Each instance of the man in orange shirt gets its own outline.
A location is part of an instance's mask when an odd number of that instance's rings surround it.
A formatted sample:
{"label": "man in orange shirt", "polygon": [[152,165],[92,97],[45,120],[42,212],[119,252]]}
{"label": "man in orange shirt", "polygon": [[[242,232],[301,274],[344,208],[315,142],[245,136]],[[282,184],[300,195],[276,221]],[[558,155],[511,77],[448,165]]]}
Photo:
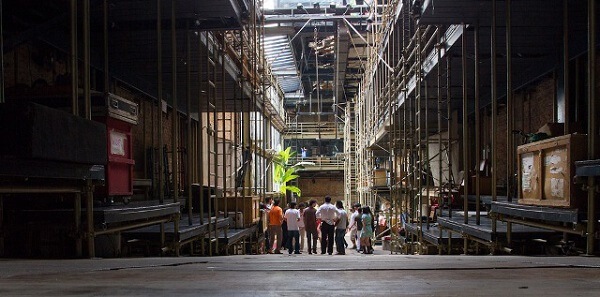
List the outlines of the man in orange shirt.
{"label": "man in orange shirt", "polygon": [[273,206],[269,212],[269,226],[268,228],[270,239],[269,251],[273,246],[275,241],[275,237],[277,237],[277,245],[276,249],[272,252],[276,254],[281,254],[282,240],[282,234],[283,212],[279,205],[280,202],[279,199],[275,199]]}

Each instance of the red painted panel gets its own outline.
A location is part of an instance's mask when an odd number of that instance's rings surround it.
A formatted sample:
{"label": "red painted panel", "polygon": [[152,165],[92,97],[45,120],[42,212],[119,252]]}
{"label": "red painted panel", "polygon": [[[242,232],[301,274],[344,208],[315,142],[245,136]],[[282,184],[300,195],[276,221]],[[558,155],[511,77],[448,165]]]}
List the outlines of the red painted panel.
{"label": "red painted panel", "polygon": [[133,167],[135,163],[132,157],[132,149],[133,151],[131,125],[132,124],[108,117],[105,120],[107,131],[108,161],[106,173],[107,196],[127,196],[133,194]]}

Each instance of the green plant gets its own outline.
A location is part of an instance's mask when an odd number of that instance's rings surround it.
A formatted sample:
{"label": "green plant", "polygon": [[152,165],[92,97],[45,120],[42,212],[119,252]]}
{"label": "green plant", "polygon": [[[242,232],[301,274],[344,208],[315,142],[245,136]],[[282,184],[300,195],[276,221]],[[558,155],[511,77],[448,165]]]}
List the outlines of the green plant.
{"label": "green plant", "polygon": [[296,170],[304,168],[305,165],[315,165],[311,162],[299,162],[293,165],[290,164],[290,160],[297,152],[292,152],[290,146],[284,150],[279,151],[274,155],[272,160],[274,164],[274,182],[278,184],[280,192],[284,195],[288,190],[293,193],[296,193],[300,198],[301,194],[301,190],[297,187],[292,185],[287,185],[287,183],[299,177],[300,176],[296,174]]}

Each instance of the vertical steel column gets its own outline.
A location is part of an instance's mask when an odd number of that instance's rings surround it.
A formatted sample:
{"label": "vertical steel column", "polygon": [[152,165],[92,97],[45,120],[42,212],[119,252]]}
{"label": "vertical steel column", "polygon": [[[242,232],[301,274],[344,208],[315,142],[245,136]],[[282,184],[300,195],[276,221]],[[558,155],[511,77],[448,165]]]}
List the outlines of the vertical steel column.
{"label": "vertical steel column", "polygon": [[186,148],[185,152],[187,157],[187,163],[185,168],[186,182],[188,217],[188,225],[192,225],[193,222],[192,217],[192,175],[194,163],[193,164],[192,133],[191,102],[191,61],[192,63],[191,54],[191,34],[189,31],[189,24],[187,24],[187,30],[185,31],[186,39],[186,101],[187,105],[186,109],[187,115]]}
{"label": "vertical steel column", "polygon": [[[3,221],[4,223],[4,199],[2,195],[0,193],[0,256],[4,256],[4,251],[5,247],[4,240],[4,235],[3,230],[4,226]],[[81,235],[79,235],[79,241],[81,241]],[[80,231],[80,228],[75,230]]]}
{"label": "vertical steel column", "polygon": [[[71,93],[72,105],[71,110],[74,115],[79,115],[78,92],[78,40],[77,36],[78,32],[77,28],[78,24],[77,0],[70,0],[70,38],[71,78]],[[4,77],[3,73],[1,77]]]}
{"label": "vertical steel column", "polygon": [[468,204],[469,182],[469,156],[468,113],[468,100],[467,77],[467,63],[466,24],[462,22],[463,32],[461,39],[462,43],[461,49],[462,51],[461,57],[462,61],[462,112],[462,118],[463,162],[463,172],[464,170],[463,178],[464,188],[463,201],[464,223],[468,225]]}
{"label": "vertical steel column", "polygon": [[[217,47],[215,33],[211,34],[212,38],[212,54],[209,50],[210,59],[208,63],[212,65],[212,72],[209,71],[209,74],[212,79],[212,85],[209,91],[211,100],[210,105],[212,106],[213,146],[213,159],[214,181],[214,193],[215,197],[213,207],[210,211],[214,211],[215,221],[213,225],[215,249],[216,254],[220,252],[218,247],[219,243],[218,239],[219,237],[218,228],[219,206],[219,195],[224,196],[224,191],[219,192],[218,181],[218,125],[217,100],[217,69],[218,55],[217,51],[219,50]],[[210,171],[208,176],[211,176]],[[207,44],[209,43],[207,37]]]}
{"label": "vertical steel column", "polygon": [[426,78],[424,77],[424,82],[425,114],[425,142],[423,147],[425,148],[424,155],[424,166],[422,175],[426,175],[425,183],[426,189],[426,201],[424,201],[428,206],[426,216],[426,229],[429,230],[430,228],[430,218],[429,214],[430,212],[429,207],[430,203],[429,190],[429,182],[430,178],[429,173],[430,166],[429,151],[429,123],[428,125],[429,120],[428,116],[429,104],[428,105],[429,99],[428,84]]}
{"label": "vertical steel column", "polygon": [[161,4],[161,0],[157,0],[157,103],[158,111],[157,115],[158,129],[158,134],[157,136],[158,144],[156,149],[159,161],[158,164],[158,191],[159,201],[162,205],[164,201],[164,180],[163,169],[166,164],[164,164],[163,151],[163,120],[162,116],[163,86],[162,54],[162,25]]}
{"label": "vertical steel column", "polygon": [[[221,51],[221,93],[221,118],[222,152],[222,178],[223,192],[222,196],[223,200],[223,205],[224,217],[227,218],[228,216],[228,212],[227,207],[228,199],[225,194],[227,189],[227,165],[226,142],[226,106],[225,83],[225,62],[226,44],[225,33],[222,34]],[[224,234],[227,239],[227,229],[226,227]],[[236,217],[234,213],[234,221]]]}
{"label": "vertical steel column", "polygon": [[178,128],[179,116],[178,111],[177,88],[177,33],[176,26],[177,22],[176,13],[176,0],[172,0],[171,22],[171,40],[172,62],[172,140],[171,138],[172,160],[171,162],[172,166],[173,201],[176,202],[178,201],[179,188],[178,181],[179,168],[178,151],[179,129]]}
{"label": "vertical steel column", "polygon": [[[202,80],[204,67],[203,66],[204,56],[206,51],[202,43],[202,33],[198,32],[198,90],[199,88],[198,97],[198,127],[197,131],[198,137],[198,166],[199,200],[199,208],[200,224],[203,225],[204,223],[204,154],[204,111],[202,107],[203,96],[207,96],[207,89],[203,88],[204,84]],[[202,239],[201,246],[203,256],[204,254],[204,242]]]}
{"label": "vertical steel column", "polygon": [[[443,196],[442,192],[443,190],[443,163],[442,157],[443,153],[442,138],[442,105],[441,82],[442,75],[441,68],[441,49],[442,49],[440,32],[443,26],[437,26],[436,34],[437,60],[437,80],[436,84],[437,90],[436,89],[437,101],[437,122],[438,144],[438,181],[439,185],[438,192],[438,216],[442,218],[443,212],[442,213],[443,206]],[[441,225],[438,224],[439,228],[440,235],[442,234],[441,229]],[[448,132],[448,137],[450,135]],[[450,189],[448,189],[450,194]]]}
{"label": "vertical steel column", "polygon": [[[254,152],[254,177],[252,181],[254,185],[254,194],[258,194],[258,179],[259,171],[258,169],[259,155],[257,143],[258,135],[258,131],[257,100],[257,68],[258,64],[257,62],[258,58],[257,53],[257,36],[256,31],[257,25],[256,14],[257,0],[254,0],[252,14],[253,15],[251,29],[252,37],[251,82],[252,97],[251,104],[251,112],[252,112],[254,139],[251,139],[251,151]],[[285,199],[281,201],[284,203]],[[287,196],[283,197],[287,199]]]}
{"label": "vertical steel column", "polygon": [[104,91],[107,98],[110,91],[110,85],[109,58],[109,53],[108,30],[108,19],[109,9],[108,0],[104,0],[103,3],[103,40],[104,66],[103,64],[104,70]]}
{"label": "vertical steel column", "polygon": [[417,80],[417,85],[415,91],[417,125],[416,142],[418,161],[416,168],[415,177],[418,178],[417,186],[418,192],[418,230],[419,252],[421,255],[423,251],[423,224],[422,220],[423,214],[423,193],[422,189],[423,185],[423,156],[422,149],[423,140],[421,136],[422,111],[421,100],[422,102],[421,89],[421,82],[423,78],[421,55],[422,37],[422,31],[420,26],[417,26],[416,31],[415,73]]}
{"label": "vertical steel column", "polygon": [[[202,34],[198,31],[198,82],[197,80],[198,88],[198,126],[197,130],[198,148],[198,165],[197,163],[199,191],[198,195],[199,199],[199,219],[200,225],[204,225],[204,172],[204,126],[204,112],[202,106],[203,96],[206,96],[207,89],[203,88],[203,83],[202,78],[204,69],[203,64],[205,51],[202,42]],[[205,240],[203,237],[200,241],[201,254],[206,256],[206,249]],[[210,217],[208,219],[210,222]]]}
{"label": "vertical steel column", "polygon": [[[588,159],[595,159],[598,157],[597,153],[598,131],[596,115],[597,117],[596,86],[596,0],[588,0],[588,81],[587,85],[588,109]],[[586,254],[591,255],[595,254],[596,228],[597,221],[596,218],[596,180],[592,177],[588,177],[588,181],[587,226],[587,238]]]}
{"label": "vertical steel column", "polygon": [[[83,243],[81,233],[81,221],[82,223],[81,216],[82,212],[81,201],[82,197],[80,192],[75,194],[74,201],[74,228],[75,232],[77,232],[75,244],[76,256],[81,258],[82,254],[82,249]],[[2,217],[0,214],[0,233],[2,230]],[[0,244],[0,249],[3,247]],[[2,253],[0,250],[0,255],[2,255]],[[0,201],[0,207],[2,206]],[[1,207],[0,212],[2,211]]]}
{"label": "vertical steel column", "polygon": [[[0,103],[4,103],[5,101],[4,80],[4,50],[3,45],[4,47],[3,38],[3,10],[2,1],[0,1],[0,77],[3,79],[0,79]],[[1,250],[0,251],[0,255],[2,255]],[[0,249],[2,248],[0,244]]]}
{"label": "vertical steel column", "polygon": [[[496,187],[497,179],[497,158],[496,149],[497,147],[496,142],[497,120],[497,76],[496,53],[496,0],[492,0],[492,14],[491,37],[491,94],[492,116],[491,138],[492,180],[492,201],[497,201],[497,191]],[[492,233],[496,233],[496,219],[492,217]]]}
{"label": "vertical steel column", "polygon": [[[261,76],[262,96],[262,111],[261,116],[263,121],[262,128],[262,153],[266,152],[267,136],[267,117],[265,116],[266,110],[267,91],[266,86],[267,67],[265,55],[264,40],[264,31],[263,33],[264,25],[264,14],[261,10],[261,16],[260,33],[258,39],[258,44],[260,48],[260,59],[262,62],[262,72]],[[263,155],[262,162],[261,170],[262,182],[262,189],[260,193],[261,202],[264,198],[267,187],[267,171],[266,169],[267,165],[267,161],[266,156]]]}
{"label": "vertical steel column", "polygon": [[449,209],[448,214],[449,218],[452,218],[452,201],[453,195],[452,190],[454,186],[454,179],[452,169],[453,162],[452,161],[452,136],[453,138],[452,112],[451,73],[451,64],[452,58],[449,52],[446,56],[446,87],[447,117],[448,135],[447,148],[448,162],[449,182],[448,189],[449,187],[448,208]]}
{"label": "vertical steel column", "polygon": [[84,43],[83,41],[84,49],[84,84],[83,88],[84,98],[84,104],[85,110],[84,114],[86,119],[91,120],[91,97],[90,86],[91,88],[90,79],[91,62],[90,53],[90,0],[83,0],[83,29]]}
{"label": "vertical steel column", "polygon": [[563,79],[564,101],[564,135],[570,134],[570,101],[569,99],[570,87],[569,78],[570,80],[569,71],[569,59],[570,61],[569,52],[569,6],[568,4],[569,0],[563,0]]}
{"label": "vertical steel column", "polygon": [[510,203],[512,200],[512,196],[513,186],[512,182],[513,178],[513,167],[514,163],[513,152],[513,137],[512,132],[514,129],[514,112],[512,88],[512,40],[511,17],[511,0],[506,0],[506,77],[507,81],[506,88],[507,130],[506,134],[507,140],[507,180],[506,184],[507,188],[507,198]]}
{"label": "vertical steel column", "polygon": [[93,204],[93,195],[94,187],[92,184],[91,180],[87,180],[85,186],[86,208],[86,222],[87,226],[86,231],[87,243],[88,253],[88,257],[92,258],[95,257],[95,240],[94,227]]}
{"label": "vertical steel column", "polygon": [[475,142],[476,170],[476,182],[475,180],[476,197],[475,201],[476,207],[476,224],[480,226],[480,171],[481,153],[481,149],[480,104],[480,65],[479,67],[480,59],[479,35],[480,31],[479,23],[474,27],[474,47],[475,53],[474,57],[475,61],[474,66],[474,90],[475,108],[474,106],[475,114]]}

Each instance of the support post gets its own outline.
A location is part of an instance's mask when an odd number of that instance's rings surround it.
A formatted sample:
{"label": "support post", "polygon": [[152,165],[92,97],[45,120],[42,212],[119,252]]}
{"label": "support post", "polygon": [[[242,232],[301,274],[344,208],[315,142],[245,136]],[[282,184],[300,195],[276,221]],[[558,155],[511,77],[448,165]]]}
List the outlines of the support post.
{"label": "support post", "polygon": [[[186,101],[187,105],[186,110],[187,115],[186,140],[186,155],[187,165],[185,169],[186,181],[186,185],[188,216],[188,224],[190,227],[193,223],[192,214],[193,201],[192,192],[192,172],[195,171],[193,159],[192,129],[192,119],[191,114],[192,108],[191,101],[192,97],[191,90],[191,65],[192,61],[191,56],[191,33],[187,29],[185,33],[186,37]],[[202,74],[198,73],[199,77]]]}
{"label": "support post", "polygon": [[[588,159],[592,160],[598,157],[596,153],[597,149],[597,140],[598,130],[596,117],[597,115],[597,104],[595,95],[596,79],[595,66],[596,68],[596,0],[588,0],[588,81],[587,85],[588,101]],[[587,238],[586,255],[595,255],[596,227],[597,222],[596,217],[596,181],[594,177],[588,177],[588,182],[587,225]]]}
{"label": "support post", "polygon": [[95,258],[95,240],[94,227],[93,204],[93,194],[94,188],[91,181],[87,180],[85,188],[86,204],[86,218],[87,228],[86,232],[88,253],[88,258]]}
{"label": "support post", "polygon": [[91,88],[90,79],[91,62],[90,51],[90,0],[83,0],[83,31],[84,43],[83,41],[84,49],[84,59],[83,63],[84,69],[84,83],[83,87],[85,112],[84,113],[86,119],[91,120],[91,97],[90,86]]}
{"label": "support post", "polygon": [[514,112],[512,88],[512,40],[511,17],[511,0],[506,0],[506,81],[507,79],[506,88],[506,108],[507,116],[506,120],[507,130],[506,134],[507,162],[506,164],[507,168],[506,182],[507,192],[507,198],[509,202],[512,202],[513,183],[514,152],[512,131],[514,130]]}
{"label": "support post", "polygon": [[569,52],[569,6],[568,4],[569,0],[563,0],[563,73],[564,107],[564,134],[566,135],[570,134],[570,101],[569,99],[570,87],[569,78],[570,80],[569,71],[569,59],[570,61]]}
{"label": "support post", "polygon": [[[74,229],[76,233],[75,240],[75,249],[77,257],[82,257],[82,244],[83,244],[81,228],[81,202],[82,198],[81,193],[76,193],[74,199]],[[0,235],[2,232],[2,217],[0,214]],[[2,206],[0,201],[0,213],[2,210]],[[1,250],[0,255],[2,255]],[[0,245],[0,249],[2,248]]]}
{"label": "support post", "polygon": [[78,91],[78,49],[77,26],[78,22],[77,5],[77,0],[71,0],[70,3],[70,54],[71,62],[70,60],[71,72],[71,93],[72,105],[71,110],[73,114],[79,116]]}
{"label": "support post", "polygon": [[103,3],[103,45],[104,63],[103,67],[104,75],[104,91],[107,99],[110,91],[110,85],[109,58],[109,53],[108,30],[109,7],[108,0],[104,0]]}
{"label": "support post", "polygon": [[[3,78],[3,79],[0,80],[0,103],[4,103],[5,101],[4,79],[4,45],[3,40],[3,10],[2,1],[0,1],[0,77]],[[0,245],[0,255],[2,255],[2,250]],[[1,227],[1,222],[0,225]]]}
{"label": "support post", "polygon": [[161,4],[161,0],[157,0],[157,112],[158,133],[157,138],[158,142],[156,150],[159,161],[158,164],[158,195],[160,204],[164,203],[164,180],[163,169],[165,165],[163,155],[162,157],[163,139],[163,119],[162,115],[163,113],[162,109],[163,95],[162,51],[162,25]]}
{"label": "support post", "polygon": [[463,115],[462,119],[463,161],[463,167],[464,175],[463,173],[464,194],[463,201],[464,223],[468,225],[468,204],[469,182],[469,151],[468,118],[468,100],[467,77],[467,69],[466,28],[466,24],[462,23],[463,30],[462,39],[462,88],[462,111]]}
{"label": "support post", "polygon": [[[0,193],[0,257],[4,256],[4,251],[5,247],[4,242],[4,229],[3,231],[4,225],[4,199],[2,195]],[[79,232],[79,236],[81,234],[79,229],[76,230]]]}
{"label": "support post", "polygon": [[479,67],[480,59],[480,53],[479,40],[480,28],[478,23],[474,29],[474,48],[475,52],[474,59],[474,95],[475,125],[475,158],[476,162],[475,179],[475,189],[476,197],[475,201],[476,207],[476,224],[480,225],[480,186],[480,173],[481,151],[481,146],[480,107],[480,65]]}
{"label": "support post", "polygon": [[172,68],[172,137],[171,141],[172,157],[171,163],[172,165],[173,202],[178,202],[179,187],[178,181],[179,171],[178,149],[179,137],[179,120],[177,90],[177,36],[176,25],[177,21],[176,14],[176,0],[172,0],[171,15],[171,34]]}
{"label": "support post", "polygon": [[[491,37],[491,93],[492,113],[491,117],[492,121],[491,134],[491,144],[492,190],[492,201],[497,201],[497,189],[496,185],[497,181],[497,158],[496,149],[497,147],[496,142],[497,120],[497,75],[496,52],[496,4],[496,0],[492,0],[492,14]],[[495,218],[492,218],[492,233],[496,233],[497,222]]]}

